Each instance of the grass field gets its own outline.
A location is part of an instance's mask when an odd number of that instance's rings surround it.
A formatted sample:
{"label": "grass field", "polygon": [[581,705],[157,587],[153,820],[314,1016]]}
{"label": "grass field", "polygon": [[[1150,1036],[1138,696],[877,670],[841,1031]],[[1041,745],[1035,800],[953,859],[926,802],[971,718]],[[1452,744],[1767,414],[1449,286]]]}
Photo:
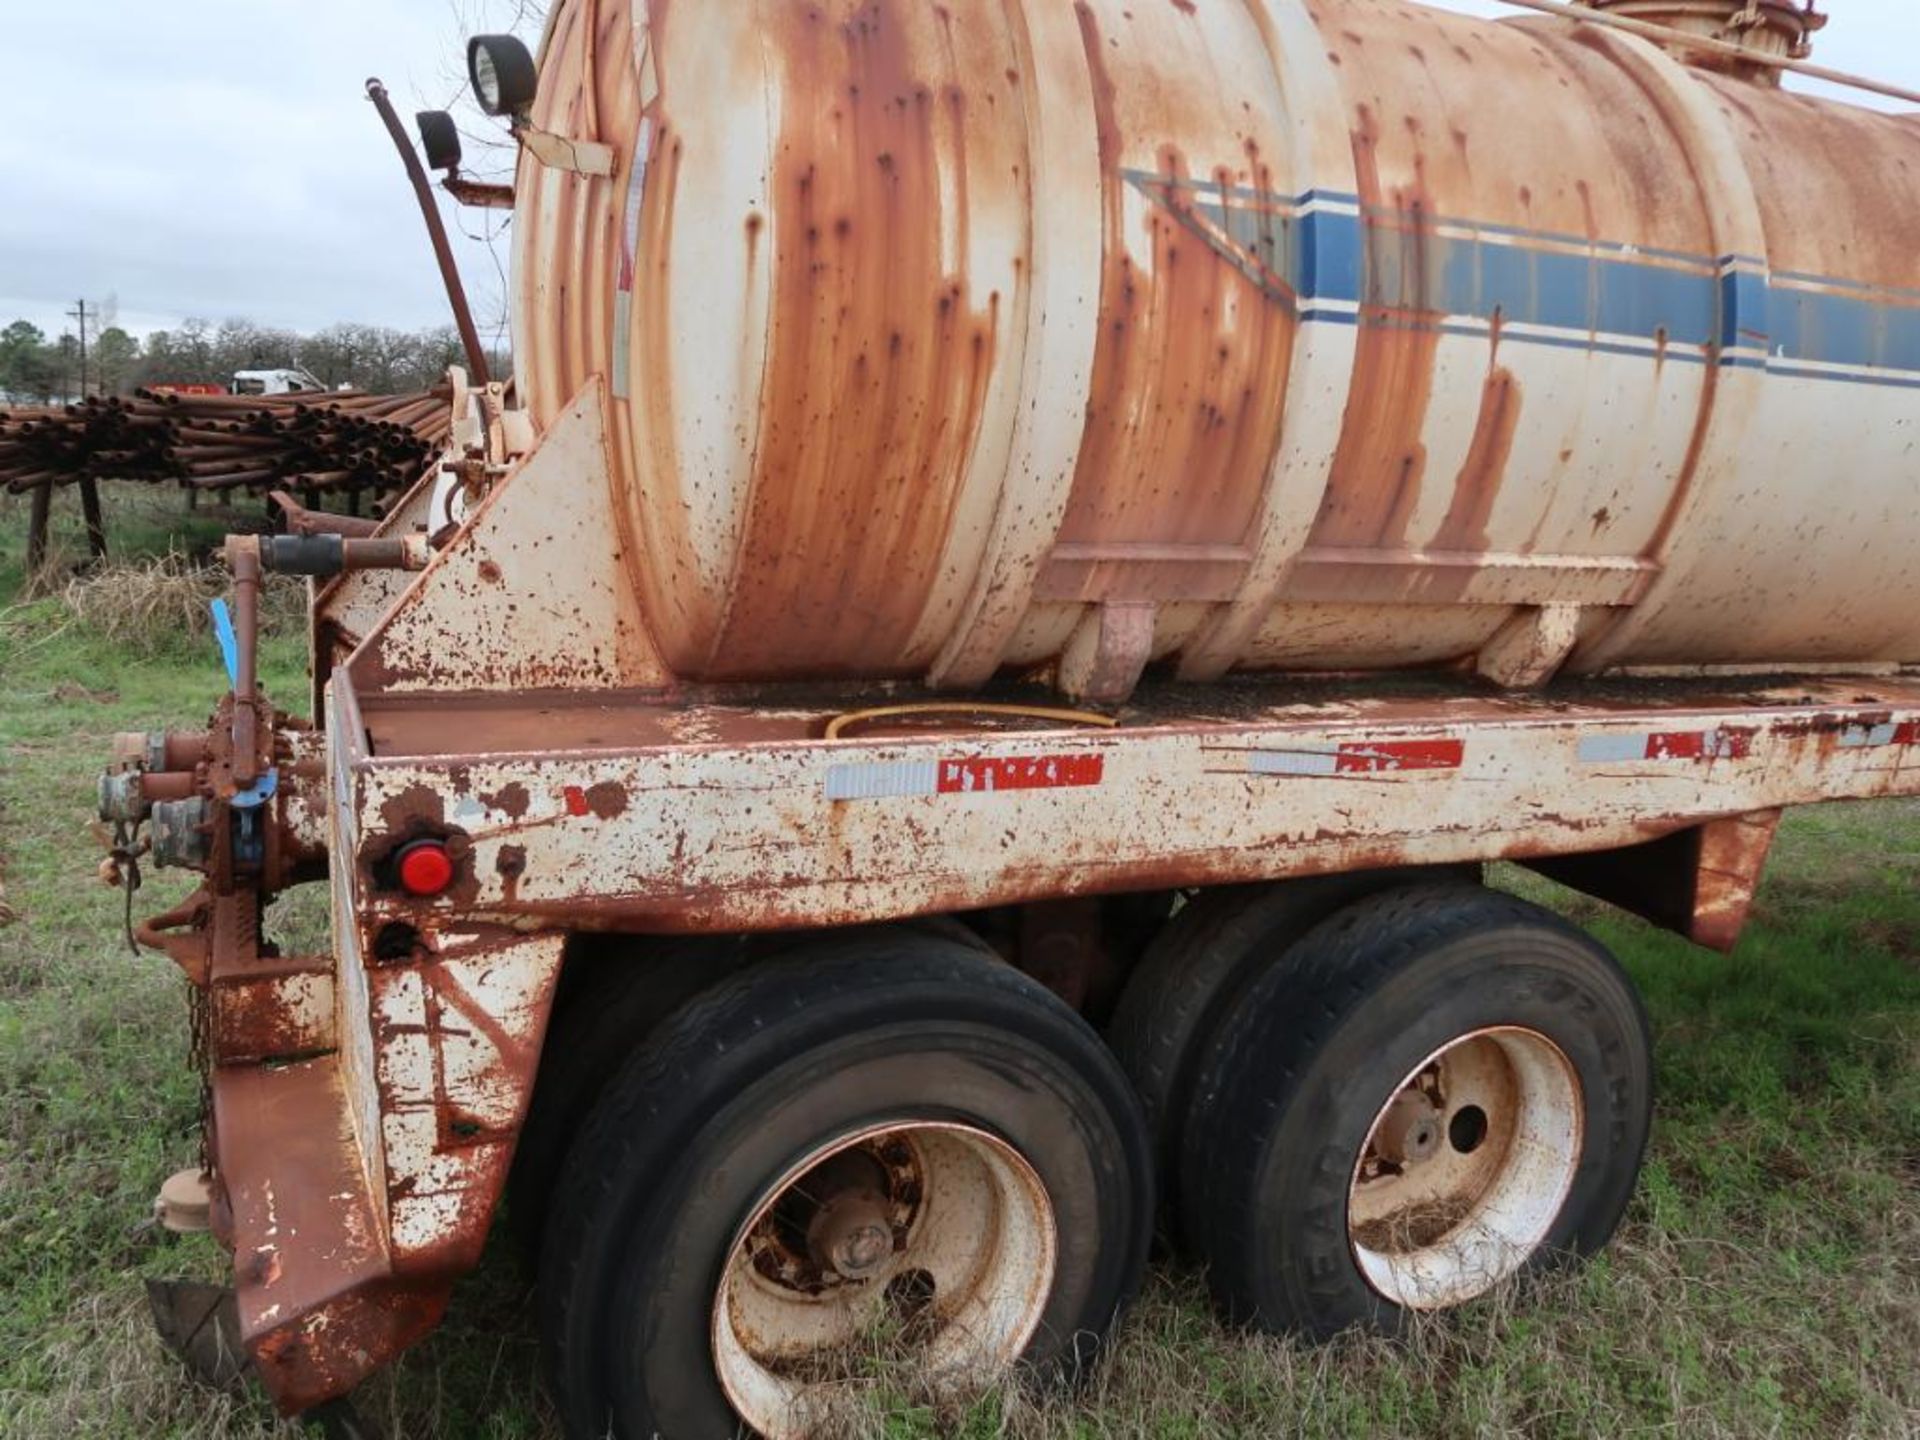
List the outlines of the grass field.
{"label": "grass field", "polygon": [[[885,1436],[1182,1437],[1218,1436],[1920,1436],[1920,804],[1897,801],[1791,816],[1752,929],[1736,957],[1719,957],[1518,876],[1500,877],[1570,911],[1618,951],[1644,990],[1655,1021],[1660,1099],[1651,1158],[1625,1229],[1602,1263],[1489,1298],[1397,1345],[1359,1339],[1324,1348],[1240,1337],[1210,1319],[1197,1276],[1159,1265],[1110,1360],[1078,1403],[1000,1395],[961,1415],[877,1402],[868,1430]],[[221,1273],[221,1256],[204,1239],[163,1244],[134,1231],[160,1178],[193,1159],[197,1088],[186,1068],[183,982],[162,957],[126,953],[118,894],[97,883],[92,784],[112,732],[201,719],[222,683],[210,640],[169,619],[114,639],[57,597],[21,604],[18,509],[0,499],[0,886],[0,1318],[0,1437],[240,1437],[282,1433],[264,1403],[197,1390],[151,1338],[141,1277]],[[524,1269],[498,1244],[435,1338],[358,1398],[395,1438],[547,1436]],[[165,501],[115,514],[117,540],[149,550],[179,517]],[[299,642],[282,634],[266,646],[265,683],[282,698],[303,693]],[[152,909],[184,887],[162,876],[140,898]]]}

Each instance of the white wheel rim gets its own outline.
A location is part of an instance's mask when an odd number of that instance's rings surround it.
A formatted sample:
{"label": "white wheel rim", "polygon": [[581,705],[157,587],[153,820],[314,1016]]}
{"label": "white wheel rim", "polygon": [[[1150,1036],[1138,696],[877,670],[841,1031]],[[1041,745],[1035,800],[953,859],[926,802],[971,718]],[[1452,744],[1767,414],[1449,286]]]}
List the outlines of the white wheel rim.
{"label": "white wheel rim", "polygon": [[1434,1052],[1409,1075],[1377,1113],[1351,1175],[1347,1217],[1349,1244],[1370,1287],[1396,1305],[1418,1310],[1442,1309],[1476,1297],[1518,1272],[1546,1239],[1567,1198],[1584,1149],[1582,1095],[1575,1068],[1556,1044],[1534,1029],[1492,1026],[1463,1036]]}
{"label": "white wheel rim", "polygon": [[742,1421],[768,1440],[796,1440],[817,1430],[837,1396],[879,1344],[911,1358],[915,1380],[941,1392],[988,1383],[1014,1365],[1036,1331],[1052,1288],[1057,1249],[1055,1217],[1044,1186],[1030,1165],[1007,1142],[971,1126],[939,1122],[897,1122],[866,1128],[813,1149],[762,1193],[735,1234],[718,1283],[711,1318],[711,1344],[719,1382]]}

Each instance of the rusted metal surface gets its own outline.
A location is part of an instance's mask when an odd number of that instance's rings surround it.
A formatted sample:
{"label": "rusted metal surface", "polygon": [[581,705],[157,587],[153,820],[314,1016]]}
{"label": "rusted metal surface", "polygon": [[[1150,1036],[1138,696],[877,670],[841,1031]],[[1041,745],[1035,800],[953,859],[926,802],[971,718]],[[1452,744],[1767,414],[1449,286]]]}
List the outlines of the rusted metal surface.
{"label": "rusted metal surface", "polygon": [[559,419],[511,483],[498,486],[474,509],[460,543],[441,550],[417,584],[394,603],[360,647],[352,663],[358,685],[387,690],[541,690],[658,685],[670,678],[660,665],[611,541],[616,526],[604,485],[607,463],[599,386],[591,385]]}
{"label": "rusted metal surface", "polygon": [[[248,727],[237,694],[221,706],[208,732],[123,736],[114,748],[138,816],[173,803],[199,806],[206,838],[189,859],[204,875],[200,888],[173,909],[134,927],[138,939],[171,955],[203,994],[196,1005],[195,1048],[207,1068],[216,1229],[234,1251],[240,1333],[270,1393],[290,1412],[342,1393],[436,1324],[450,1278],[473,1265],[488,1228],[530,1092],[564,937],[554,933],[528,936],[486,925],[420,925],[398,947],[383,933],[359,946],[352,865],[334,866],[335,954],[282,956],[260,928],[266,900],[283,888],[327,873],[327,851],[351,855],[356,822],[344,780],[357,757],[349,738],[330,755],[318,731],[277,714],[256,694]],[[146,790],[172,792],[184,778],[196,792],[189,801],[155,801]],[[240,648],[236,690],[249,679],[246,646]],[[141,772],[146,763],[192,768]]]}
{"label": "rusted metal surface", "polygon": [[340,1064],[331,1055],[277,1067],[251,1065],[219,1068],[213,1082],[217,1174],[231,1219],[236,1286],[242,1337],[269,1392],[287,1410],[301,1410],[346,1391],[436,1324],[446,1299],[443,1284],[393,1284],[381,1212],[364,1179]]}
{"label": "rusted metal surface", "polygon": [[[334,666],[345,659],[415,577],[405,571],[351,571],[316,586],[310,604],[309,658],[312,672],[311,713],[325,714],[324,688]],[[391,505],[373,533],[400,536],[430,529],[427,520],[439,477],[430,474],[419,479]]]}
{"label": "rusted metal surface", "polygon": [[1522,7],[1572,17],[1583,9],[1600,13],[1582,20],[1618,26],[1658,43],[1687,63],[1778,86],[1783,70],[1812,54],[1812,35],[1826,25],[1828,17],[1813,10],[1812,0],[1662,0],[1581,0],[1570,6],[1551,0],[1504,0]]}
{"label": "rusted metal surface", "polygon": [[234,786],[249,787],[260,772],[259,750],[262,739],[262,698],[258,691],[257,666],[260,592],[264,577],[258,545],[254,537],[229,536],[224,555],[231,575],[232,621],[237,641],[229,702],[229,744],[215,752],[223,758]]}
{"label": "rusted metal surface", "polygon": [[275,797],[275,821],[268,838],[270,888],[277,891],[303,881],[321,878],[326,872],[330,835],[328,824],[327,748],[325,736],[317,730],[292,728],[283,724],[278,730],[275,760],[282,781]]}
{"label": "rusted metal surface", "polygon": [[196,890],[184,900],[169,909],[135,922],[132,932],[138,944],[165,954],[179,966],[190,982],[201,987],[206,986],[211,958],[204,931],[211,914],[210,899],[203,890]]}
{"label": "rusted metal surface", "polygon": [[257,1063],[319,1054],[336,1049],[336,1015],[332,956],[256,957],[234,964],[230,955],[215,954],[209,991],[211,1057],[216,1064]]}
{"label": "rusted metal surface", "polygon": [[1795,6],[1782,0],[1609,0],[1499,0],[1505,4],[1588,23],[1616,27],[1660,43],[1689,62],[1777,85],[1781,74],[1790,71],[1837,86],[1919,103],[1920,91],[1810,63],[1803,58],[1813,48],[1809,36],[1825,26],[1829,17],[1814,10],[1815,0]]}
{"label": "rusted metal surface", "polygon": [[486,209],[511,209],[516,201],[513,186],[481,182],[451,175],[442,181],[442,188],[459,203],[465,206]]}
{"label": "rusted metal surface", "polygon": [[286,532],[293,535],[316,535],[329,534],[360,537],[371,536],[378,530],[380,521],[373,518],[338,514],[307,509],[285,491],[275,491],[268,496],[280,510]]}
{"label": "rusted metal surface", "polygon": [[[552,14],[535,123],[615,148],[616,173],[602,181],[522,159],[516,232],[517,351],[534,418],[552,424],[596,374],[608,383],[607,453],[621,570],[666,668],[685,680],[887,675],[975,685],[1002,668],[1052,665],[1080,693],[1110,693],[1152,659],[1205,679],[1235,667],[1309,669],[1469,663],[1490,646],[1510,651],[1517,617],[1553,614],[1556,642],[1479,665],[1494,680],[1643,663],[1723,663],[1770,669],[1920,658],[1920,609],[1892,501],[1912,484],[1903,442],[1920,379],[1920,263],[1896,221],[1920,204],[1920,151],[1911,124],[1687,66],[1636,33],[1539,17],[1495,25],[1392,0],[924,8],[892,0],[825,0],[770,17],[748,4],[567,0]],[[1741,44],[1793,46],[1806,16],[1769,3]],[[1816,591],[1781,605],[1770,582],[1789,554]],[[1852,488],[1844,513],[1828,504],[1836,438]],[[1824,420],[1837,402],[1872,413],[1837,438]]]}
{"label": "rusted metal surface", "polygon": [[[484,925],[422,926],[404,947],[361,952],[349,913],[336,956],[278,957],[260,932],[260,900],[244,878],[217,874],[186,903],[142,928],[143,939],[166,948],[207,992],[204,1049],[210,1071],[211,1153],[223,1236],[234,1250],[241,1333],[262,1378],[283,1409],[298,1411],[345,1391],[436,1324],[450,1279],[473,1265],[486,1236],[531,1089],[564,938],[553,933],[528,937]],[[352,895],[350,866],[335,874],[335,899]],[[352,834],[350,816],[333,809],[335,833]]]}
{"label": "rusted metal surface", "polygon": [[417,948],[396,959],[376,953],[367,979],[380,1129],[374,1141],[384,1154],[385,1212],[393,1271],[399,1275],[432,1277],[461,1273],[478,1261],[529,1099],[564,939],[553,933],[527,938],[483,927],[422,927]]}

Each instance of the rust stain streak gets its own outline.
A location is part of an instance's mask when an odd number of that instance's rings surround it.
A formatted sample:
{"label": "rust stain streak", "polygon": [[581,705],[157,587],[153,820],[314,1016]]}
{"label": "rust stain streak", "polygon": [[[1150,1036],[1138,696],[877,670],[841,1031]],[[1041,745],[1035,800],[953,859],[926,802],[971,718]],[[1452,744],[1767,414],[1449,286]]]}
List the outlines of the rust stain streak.
{"label": "rust stain streak", "polygon": [[[569,175],[568,185],[597,184],[598,216],[594,251],[560,270],[579,269],[596,289],[592,303],[554,346],[567,378],[556,402],[576,393],[595,373],[609,378],[613,351],[627,349],[631,362],[628,398],[607,407],[609,475],[620,552],[653,557],[655,564],[629,566],[648,633],[674,666],[685,662],[684,634],[702,618],[691,577],[695,553],[689,527],[688,479],[678,452],[672,335],[685,318],[676,312],[671,248],[684,145],[672,115],[674,74],[670,66],[656,66],[662,88],[649,110],[642,110],[638,75],[633,64],[608,58],[578,83],[596,86],[602,140],[614,146],[621,159],[615,175],[599,183]],[[624,203],[636,168],[646,167],[635,244],[629,331],[616,334],[618,278],[627,241]],[[652,0],[644,9],[650,44],[656,53],[674,43],[674,26],[688,18],[667,0]],[[634,5],[608,5],[609,23],[635,19]],[[606,56],[625,56],[632,48],[603,35],[601,49]],[[643,117],[653,121],[648,152],[639,150]],[[634,503],[644,493],[653,503]]]}
{"label": "rust stain streak", "polygon": [[[1308,543],[1317,546],[1398,548],[1406,542],[1406,531],[1420,496],[1428,459],[1423,434],[1432,396],[1441,313],[1427,303],[1432,281],[1429,248],[1435,210],[1417,163],[1414,183],[1387,191],[1381,180],[1378,122],[1370,105],[1361,104],[1352,133],[1358,191],[1367,232],[1365,294],[1361,307],[1354,368],[1346,411],[1328,482]],[[1383,211],[1408,217],[1389,229],[1372,218]],[[1380,297],[1410,289],[1409,304],[1382,304]],[[1389,282],[1388,259],[1399,266],[1400,286]]]}
{"label": "rust stain streak", "polygon": [[[769,11],[781,34],[770,48],[789,67],[773,179],[776,212],[769,235],[774,307],[760,436],[727,610],[708,647],[706,671],[729,679],[784,672],[800,652],[818,674],[871,670],[872,656],[903,651],[935,586],[941,546],[978,431],[998,338],[999,296],[975,297],[968,289],[966,147],[971,99],[943,26],[903,0],[867,0],[860,4],[806,4]],[[943,254],[943,235],[952,230],[960,253]]]}
{"label": "rust stain streak", "polygon": [[442,1063],[439,1033],[447,1033],[440,1013],[443,1006],[451,1010],[487,1041],[510,1071],[523,1064],[531,1042],[518,1036],[472,996],[446,966],[432,966],[422,971],[433,1000],[426,1007],[429,1027],[435,1032],[433,1045],[436,1067],[436,1089],[444,1097],[444,1077],[437,1072]]}
{"label": "rust stain streak", "polygon": [[[1102,322],[1096,346],[1083,439],[1059,542],[1068,546],[1136,542],[1237,545],[1245,541],[1259,516],[1267,475],[1278,446],[1296,328],[1295,316],[1223,255],[1196,237],[1205,229],[1184,207],[1192,205],[1188,162],[1177,146],[1161,146],[1155,169],[1171,182],[1145,210],[1151,259],[1143,268],[1129,253],[1127,162],[1119,117],[1121,101],[1094,10],[1083,1],[1075,9],[1092,84],[1103,186]],[[1256,144],[1248,140],[1244,174],[1223,166],[1208,177],[1222,194],[1236,186],[1269,187],[1273,180]],[[1086,598],[1098,598],[1109,583],[1140,587],[1118,567],[1087,576]]]}
{"label": "rust stain streak", "polygon": [[1449,509],[1434,537],[1431,548],[1446,551],[1486,550],[1488,546],[1487,524],[1503,482],[1521,412],[1521,390],[1511,371],[1495,364],[1484,381],[1480,408],[1470,447],[1457,479]]}

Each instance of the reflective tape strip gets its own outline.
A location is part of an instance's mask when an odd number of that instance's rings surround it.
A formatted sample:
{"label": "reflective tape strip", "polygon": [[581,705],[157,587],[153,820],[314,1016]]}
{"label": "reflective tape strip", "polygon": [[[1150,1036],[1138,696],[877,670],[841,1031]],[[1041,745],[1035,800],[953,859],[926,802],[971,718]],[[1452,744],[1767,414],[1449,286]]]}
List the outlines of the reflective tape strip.
{"label": "reflective tape strip", "polygon": [[642,118],[636,137],[622,219],[621,243],[617,259],[612,373],[610,379],[612,396],[621,399],[629,398],[631,378],[629,352],[633,292],[636,282],[640,216],[653,141],[653,120],[650,115]]}
{"label": "reflective tape strip", "polygon": [[1751,754],[1753,731],[1724,728],[1715,730],[1585,735],[1580,738],[1577,751],[1580,762],[1592,764],[1649,761],[1745,759]]}
{"label": "reflective tape strip", "polygon": [[1093,753],[1053,756],[963,757],[891,762],[851,762],[829,766],[826,778],[827,800],[856,800],[917,796],[977,794],[1055,788],[1075,788],[1099,785],[1104,777],[1104,755]]}
{"label": "reflective tape strip", "polygon": [[1464,760],[1464,741],[1452,738],[1329,743],[1309,742],[1282,750],[1266,749],[1247,752],[1248,773],[1275,776],[1322,777],[1346,775],[1458,769]]}
{"label": "reflective tape strip", "polygon": [[642,118],[637,131],[630,167],[628,186],[622,213],[622,227],[616,286],[617,291],[630,292],[635,288],[640,216],[651,155],[654,124],[651,115]]}
{"label": "reflective tape strip", "polygon": [[1612,734],[1581,736],[1578,748],[1578,758],[1585,763],[1615,763],[1647,759],[1648,736],[1644,734],[1613,735]]}
{"label": "reflective tape strip", "polygon": [[1901,743],[1900,735],[1903,728],[1892,723],[1873,725],[1847,725],[1839,732],[1836,743],[1839,748],[1876,748]]}
{"label": "reflective tape strip", "polygon": [[833,765],[828,769],[826,780],[826,798],[830,800],[847,800],[929,795],[937,793],[939,762],[932,760],[918,761],[850,763]]}
{"label": "reflective tape strip", "polygon": [[1325,777],[1337,774],[1338,746],[1320,748],[1304,747],[1282,751],[1260,750],[1250,752],[1247,758],[1247,767],[1250,773],[1261,775]]}

